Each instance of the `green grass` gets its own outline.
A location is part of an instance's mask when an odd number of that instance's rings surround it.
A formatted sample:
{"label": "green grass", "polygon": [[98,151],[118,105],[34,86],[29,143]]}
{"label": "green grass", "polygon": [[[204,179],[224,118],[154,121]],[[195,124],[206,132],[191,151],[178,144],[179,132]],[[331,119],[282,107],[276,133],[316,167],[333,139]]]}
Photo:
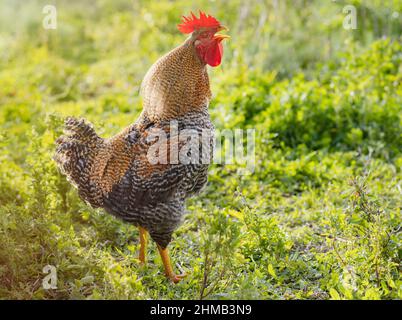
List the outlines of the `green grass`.
{"label": "green grass", "polygon": [[[0,10],[3,14],[0,25],[0,172],[0,298],[29,299],[392,299],[402,299],[401,258],[402,152],[402,47],[400,18],[392,20],[389,14],[402,9],[402,1],[371,1],[371,6],[354,1],[365,27],[352,32],[342,29],[342,2],[324,6],[321,2],[285,1],[272,15],[273,5],[254,0],[251,6],[235,1],[229,3],[201,1],[199,7],[214,14],[232,29],[222,67],[210,70],[214,98],[209,109],[217,129],[256,128],[256,165],[253,175],[239,175],[240,164],[211,166],[208,186],[201,196],[188,201],[185,222],[174,234],[170,249],[175,269],[190,274],[177,286],[166,281],[155,245],[150,244],[148,265],[141,266],[137,258],[139,246],[137,229],[83,203],[52,161],[55,140],[61,133],[63,118],[68,115],[87,117],[104,137],[115,134],[135,120],[142,108],[137,88],[147,69],[159,56],[181,42],[184,38],[174,29],[180,15],[192,9],[187,2],[98,1],[94,7],[75,1],[57,2],[59,27],[55,32],[41,29],[42,1],[12,2],[5,1]],[[47,264],[57,267],[57,289],[44,290],[42,286],[43,269]]]}

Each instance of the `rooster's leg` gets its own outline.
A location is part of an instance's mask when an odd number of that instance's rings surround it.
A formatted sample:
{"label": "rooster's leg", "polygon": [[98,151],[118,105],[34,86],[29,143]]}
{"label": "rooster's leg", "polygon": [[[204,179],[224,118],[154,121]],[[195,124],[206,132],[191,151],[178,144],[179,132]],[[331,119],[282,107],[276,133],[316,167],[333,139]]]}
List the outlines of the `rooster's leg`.
{"label": "rooster's leg", "polygon": [[145,264],[146,262],[146,257],[147,239],[147,232],[144,228],[140,227],[139,226],[140,236],[140,246],[139,259],[142,264]]}
{"label": "rooster's leg", "polygon": [[187,275],[176,275],[173,271],[172,265],[171,264],[170,259],[167,248],[163,249],[161,246],[157,245],[165,270],[165,273],[167,277],[169,277],[172,282],[177,283],[183,278]]}

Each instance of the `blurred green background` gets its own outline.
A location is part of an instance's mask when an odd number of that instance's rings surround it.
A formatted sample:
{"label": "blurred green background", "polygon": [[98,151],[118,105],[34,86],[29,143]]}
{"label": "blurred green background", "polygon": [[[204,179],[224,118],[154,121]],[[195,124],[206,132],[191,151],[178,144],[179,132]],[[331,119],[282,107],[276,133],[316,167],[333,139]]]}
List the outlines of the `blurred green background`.
{"label": "blurred green background", "polygon": [[[401,264],[402,68],[402,1],[284,1],[121,1],[24,1],[0,0],[0,298],[33,299],[172,299],[379,299],[402,298]],[[64,116],[70,115],[88,118],[103,137],[113,135],[134,121],[142,109],[138,90],[143,76],[156,59],[185,40],[176,27],[182,15],[200,9],[213,15],[230,28],[231,40],[225,43],[224,59],[220,67],[209,70],[214,98],[209,109],[217,129],[252,128],[257,130],[255,173],[247,176],[238,176],[242,164],[214,165],[210,171],[210,183],[200,198],[190,200],[184,225],[175,233],[171,248],[175,267],[190,274],[186,280],[174,287],[165,280],[155,247],[151,244],[149,265],[141,267],[137,261],[138,233],[136,229],[82,203],[74,190],[58,172],[51,158],[54,151],[54,139],[60,135]],[[57,30],[43,29],[43,6],[54,4],[57,10]],[[55,265],[58,278],[57,289],[45,290],[42,285],[45,265]],[[354,5],[357,13],[357,30],[346,30],[343,26],[346,5]]]}

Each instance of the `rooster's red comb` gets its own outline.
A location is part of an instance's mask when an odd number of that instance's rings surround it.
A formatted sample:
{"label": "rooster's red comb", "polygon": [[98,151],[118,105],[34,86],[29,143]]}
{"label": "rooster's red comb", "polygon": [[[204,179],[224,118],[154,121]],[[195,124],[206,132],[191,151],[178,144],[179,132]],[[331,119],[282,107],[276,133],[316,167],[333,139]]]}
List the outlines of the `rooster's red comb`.
{"label": "rooster's red comb", "polygon": [[180,32],[184,33],[185,34],[191,33],[196,30],[201,28],[210,27],[218,27],[221,25],[219,21],[217,19],[210,15],[205,14],[204,12],[200,11],[200,16],[199,18],[195,16],[193,12],[191,12],[191,16],[187,17],[183,16],[182,19],[182,23],[177,26]]}

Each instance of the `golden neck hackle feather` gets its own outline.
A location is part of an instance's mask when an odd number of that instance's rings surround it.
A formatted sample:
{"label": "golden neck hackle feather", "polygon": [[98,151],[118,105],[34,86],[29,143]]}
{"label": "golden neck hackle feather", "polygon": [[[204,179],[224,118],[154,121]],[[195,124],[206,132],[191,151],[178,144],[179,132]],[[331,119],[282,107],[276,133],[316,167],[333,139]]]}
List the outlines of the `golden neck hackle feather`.
{"label": "golden neck hackle feather", "polygon": [[208,107],[211,95],[209,80],[205,63],[201,62],[194,48],[194,39],[190,37],[180,46],[174,49],[159,59],[150,69],[147,73],[142,83],[141,89],[141,93],[143,101],[143,111],[151,121],[157,121],[174,119],[192,111],[200,111]]}

